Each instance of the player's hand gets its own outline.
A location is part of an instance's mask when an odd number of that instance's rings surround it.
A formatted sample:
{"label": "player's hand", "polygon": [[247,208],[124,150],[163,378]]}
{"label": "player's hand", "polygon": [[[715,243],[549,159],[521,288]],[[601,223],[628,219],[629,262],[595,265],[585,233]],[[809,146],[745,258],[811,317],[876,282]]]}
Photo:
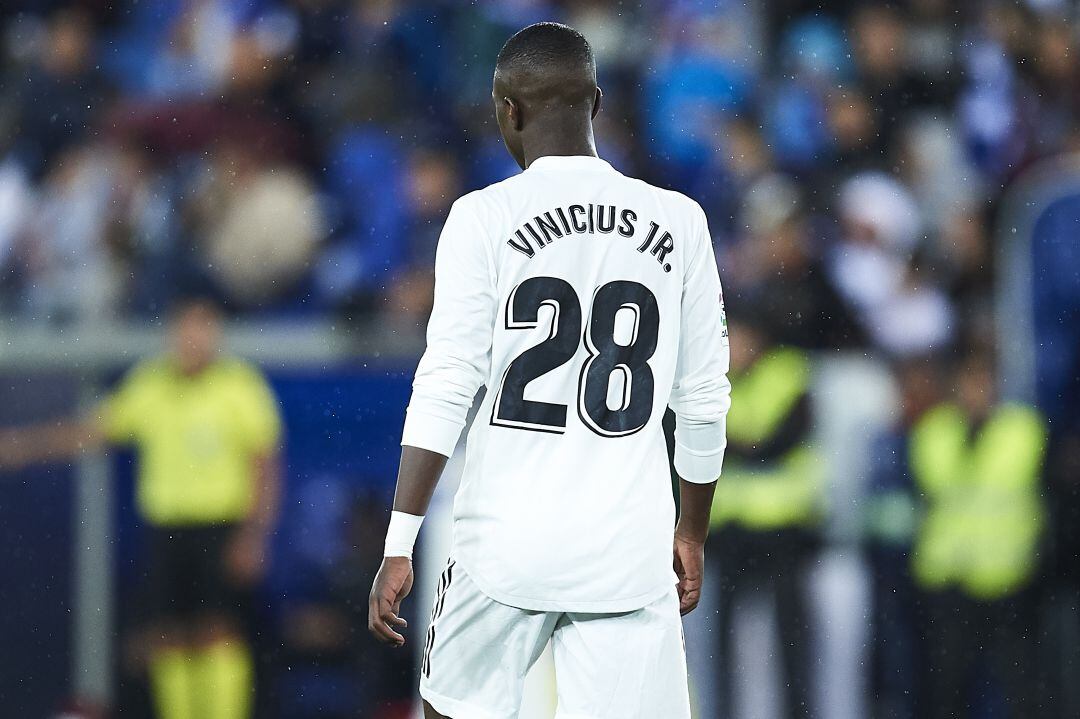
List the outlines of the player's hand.
{"label": "player's hand", "polygon": [[369,596],[369,631],[380,641],[395,646],[405,645],[405,637],[394,629],[407,627],[407,621],[400,617],[400,603],[411,591],[414,578],[411,560],[406,557],[385,557],[376,577]]}
{"label": "player's hand", "polygon": [[692,611],[697,606],[700,599],[703,577],[704,555],[704,542],[682,537],[676,532],[674,540],[674,567],[678,580],[677,589],[680,602],[680,614],[685,615]]}

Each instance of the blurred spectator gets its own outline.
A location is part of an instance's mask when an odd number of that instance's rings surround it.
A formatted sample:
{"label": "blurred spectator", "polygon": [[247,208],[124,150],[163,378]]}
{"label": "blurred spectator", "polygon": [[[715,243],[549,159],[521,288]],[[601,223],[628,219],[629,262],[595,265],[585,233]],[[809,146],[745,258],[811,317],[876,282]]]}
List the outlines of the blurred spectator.
{"label": "blurred spectator", "polygon": [[866,4],[856,10],[851,22],[851,28],[860,84],[865,90],[876,115],[878,131],[867,150],[884,157],[895,144],[897,130],[902,127],[908,115],[940,98],[946,98],[949,87],[947,60],[934,55],[916,60],[924,65],[920,67],[911,61],[916,57],[911,44],[910,19],[896,7],[882,4]]}
{"label": "blurred spectator", "polygon": [[811,425],[809,357],[801,350],[776,344],[759,328],[733,321],[731,363],[732,399],[724,472],[717,485],[711,520],[710,561],[717,562],[720,580],[719,663],[721,678],[719,717],[735,716],[733,699],[738,663],[733,639],[737,605],[766,596],[771,599],[780,640],[784,717],[812,717],[812,666],[807,571],[820,543],[819,530],[825,509],[824,480],[816,450],[809,444]]}
{"label": "blurred spectator", "polygon": [[106,82],[94,60],[95,46],[94,28],[85,13],[74,7],[56,11],[49,20],[44,35],[25,75],[7,84],[8,101],[15,105],[17,114],[17,146],[21,156],[35,175],[39,175],[59,153],[82,141],[94,128],[94,118],[109,99]]}
{"label": "blurred spectator", "polygon": [[[297,308],[423,317],[429,281],[418,274],[431,251],[423,229],[440,220],[445,202],[414,205],[416,183],[439,182],[450,195],[505,177],[512,169],[493,137],[488,100],[491,58],[512,28],[543,18],[569,18],[593,36],[607,93],[598,142],[616,164],[701,198],[721,246],[743,235],[738,219],[753,197],[755,182],[778,169],[789,174],[801,199],[798,222],[812,222],[810,257],[823,257],[832,283],[861,327],[848,341],[899,355],[915,354],[957,338],[952,301],[961,312],[987,303],[986,220],[1004,179],[1028,160],[1076,144],[1074,93],[1052,91],[1080,82],[1067,61],[1071,27],[1052,11],[987,3],[971,7],[963,24],[942,0],[917,0],[905,7],[838,2],[825,14],[791,1],[771,12],[731,3],[672,2],[621,8],[603,2],[421,3],[410,0],[262,0],[251,4],[217,0],[150,0],[121,13],[56,0],[7,24],[0,121],[17,139],[0,160],[0,188],[13,204],[0,209],[0,260],[17,279],[41,271],[28,264],[55,248],[73,246],[88,259],[83,283],[89,316],[149,314],[170,301],[167,285],[216,286],[235,311],[287,313]],[[17,209],[38,193],[62,200],[57,185],[70,175],[57,158],[84,157],[107,130],[116,145],[151,154],[123,194],[142,195],[140,217],[164,212],[165,225],[114,233],[103,246],[95,229],[67,237],[46,212],[39,221]],[[4,288],[14,306],[31,307],[35,284],[7,280]],[[833,220],[845,228],[836,252],[825,229]],[[11,255],[16,236],[45,247]],[[26,311],[27,318],[55,319],[62,307]],[[284,231],[276,241],[259,228],[281,225]],[[270,266],[246,261],[264,250]]]}
{"label": "blurred spectator", "polygon": [[214,155],[214,162],[196,191],[194,235],[205,240],[205,255],[214,278],[227,300],[243,307],[258,306],[281,298],[296,290],[296,284],[304,276],[321,237],[324,221],[314,188],[299,170],[289,166],[268,164],[265,159],[240,143],[229,142]]}
{"label": "blurred spectator", "polygon": [[725,116],[744,110],[752,99],[753,57],[745,53],[746,41],[755,34],[755,17],[749,10],[735,4],[673,3],[657,40],[658,55],[643,87],[644,110],[655,144],[656,160],[670,182],[684,189],[693,183],[719,145]]}
{"label": "blurred spectator", "polygon": [[742,224],[748,235],[733,249],[731,281],[727,285],[727,296],[736,298],[735,305],[754,309],[755,322],[780,344],[807,349],[841,348],[862,344],[862,334],[847,307],[830,283],[812,236],[815,224],[806,211],[796,183],[782,174],[765,176],[750,186],[742,213]]}
{"label": "blurred spectator", "polygon": [[[827,122],[827,116],[833,114],[830,102],[837,94],[829,91],[850,77],[850,53],[842,30],[836,22],[828,18],[809,17],[798,20],[786,28],[780,42],[780,65],[791,75],[778,82],[771,96],[762,97],[766,133],[780,166],[791,171],[803,173],[814,172],[835,149],[843,153],[843,147],[834,149],[834,142],[842,146],[848,142],[849,134],[832,122]],[[874,133],[860,133],[855,143],[865,142]]]}
{"label": "blurred spectator", "polygon": [[843,239],[829,257],[830,278],[874,344],[891,354],[901,356],[922,353],[945,344],[952,332],[952,308],[944,293],[918,276],[910,262],[922,235],[921,219],[918,208],[908,190],[894,179],[880,173],[867,173],[854,176],[840,189],[839,210],[843,226]]}
{"label": "blurred spectator", "polygon": [[1020,49],[1017,45],[1026,34],[1021,8],[995,3],[988,3],[975,11],[979,19],[970,39],[964,46],[963,58],[966,81],[958,99],[957,112],[972,160],[981,172],[992,178],[1001,178],[1012,174],[1029,150],[1028,139],[1020,106],[1022,92],[1014,62],[1019,59]]}
{"label": "blurred spectator", "polygon": [[153,199],[146,190],[142,155],[112,144],[97,143],[69,149],[58,156],[47,175],[33,209],[35,221],[25,227],[16,248],[16,275],[24,296],[16,313],[54,322],[108,320],[126,308],[124,298],[131,289],[130,262],[138,241],[150,241],[154,230],[147,223]]}
{"label": "blurred spectator", "polygon": [[948,223],[956,214],[969,212],[985,197],[986,187],[979,179],[975,169],[961,147],[955,141],[955,128],[942,118],[920,113],[912,116],[900,134],[896,148],[901,165],[900,176],[918,204],[927,229],[940,228]]}
{"label": "blurred spectator", "polygon": [[345,135],[340,163],[332,174],[333,190],[343,210],[343,233],[326,253],[319,277],[322,292],[369,313],[377,309],[413,324],[423,323],[430,309],[433,289],[431,272],[437,240],[451,203],[462,193],[457,161],[449,154],[415,151],[401,159],[402,147],[365,128]]}
{"label": "blurred spectator", "polygon": [[450,156],[424,153],[414,153],[409,165],[406,198],[408,202],[408,223],[403,240],[407,243],[409,260],[391,291],[391,311],[403,314],[415,324],[423,324],[430,313],[434,288],[431,276],[437,242],[442,229],[442,221],[448,212],[451,204],[461,193],[457,167]]}

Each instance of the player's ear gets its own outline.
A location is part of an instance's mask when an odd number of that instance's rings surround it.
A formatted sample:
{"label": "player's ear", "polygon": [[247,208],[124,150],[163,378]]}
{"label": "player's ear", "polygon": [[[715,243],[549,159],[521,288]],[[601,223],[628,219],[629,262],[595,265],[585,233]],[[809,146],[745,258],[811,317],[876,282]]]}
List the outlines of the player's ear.
{"label": "player's ear", "polygon": [[601,88],[597,86],[594,99],[594,104],[591,117],[595,118],[600,110],[602,102],[602,98],[603,94]]}
{"label": "player's ear", "polygon": [[503,102],[506,108],[507,117],[510,125],[514,131],[519,132],[522,130],[522,119],[519,105],[512,99],[508,97],[504,97]]}

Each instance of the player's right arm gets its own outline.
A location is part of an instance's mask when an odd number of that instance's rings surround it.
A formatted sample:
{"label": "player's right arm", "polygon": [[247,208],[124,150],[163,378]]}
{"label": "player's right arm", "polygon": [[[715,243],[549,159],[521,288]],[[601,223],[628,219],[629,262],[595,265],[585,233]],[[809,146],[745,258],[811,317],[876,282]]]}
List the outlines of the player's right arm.
{"label": "player's right arm", "polygon": [[400,603],[410,592],[413,580],[411,553],[418,531],[442,472],[457,443],[476,394],[489,374],[491,341],[497,305],[493,256],[484,224],[469,200],[458,200],[451,209],[441,235],[436,256],[434,304],[427,331],[427,348],[417,368],[402,438],[402,450],[392,515],[382,564],[369,595],[369,629],[380,641],[400,647],[406,640],[398,630],[407,625],[400,615]]}
{"label": "player's right arm", "polygon": [[669,403],[676,416],[674,464],[680,479],[680,516],[676,527],[673,552],[682,614],[692,611],[699,601],[703,578],[704,548],[715,485],[720,475],[726,442],[726,417],[730,404],[730,384],[727,378],[729,351],[720,280],[704,213],[696,206],[694,249],[684,277],[679,352],[674,385]]}

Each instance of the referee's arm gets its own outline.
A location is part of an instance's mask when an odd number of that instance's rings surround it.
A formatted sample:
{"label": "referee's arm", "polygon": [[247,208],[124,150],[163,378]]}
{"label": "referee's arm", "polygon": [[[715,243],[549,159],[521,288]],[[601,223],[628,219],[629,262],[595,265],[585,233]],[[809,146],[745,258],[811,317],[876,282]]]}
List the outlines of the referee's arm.
{"label": "referee's arm", "polygon": [[280,510],[282,491],[282,464],[280,450],[270,450],[252,455],[252,507],[249,515],[233,536],[226,553],[226,563],[232,577],[239,585],[250,585],[260,580],[265,571],[270,539],[277,523]]}
{"label": "referee's arm", "polygon": [[98,450],[108,442],[102,421],[95,417],[82,418],[70,417],[59,420],[21,428],[0,430],[0,469],[15,470],[35,463],[60,461],[72,458],[85,451]]}
{"label": "referee's arm", "polygon": [[20,428],[0,429],[0,469],[15,470],[35,463],[67,460],[87,451],[95,451],[110,443],[134,442],[141,423],[139,408],[140,395],[151,372],[147,364],[141,364],[132,369],[123,380],[118,388],[103,400],[95,410],[81,417],[73,416]]}

